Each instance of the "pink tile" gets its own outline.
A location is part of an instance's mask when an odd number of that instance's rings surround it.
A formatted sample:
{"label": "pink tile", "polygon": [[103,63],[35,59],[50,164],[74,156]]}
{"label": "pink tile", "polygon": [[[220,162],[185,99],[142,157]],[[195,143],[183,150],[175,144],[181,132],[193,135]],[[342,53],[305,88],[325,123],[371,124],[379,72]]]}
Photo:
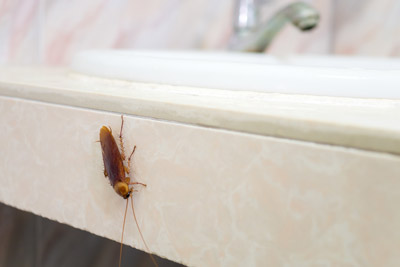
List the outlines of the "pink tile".
{"label": "pink tile", "polygon": [[[58,64],[68,64],[72,56],[81,50],[114,48],[119,49],[226,49],[232,33],[233,1],[228,0],[216,1],[206,1],[198,0],[188,1],[170,0],[129,1],[125,0],[115,1],[98,0],[84,1],[50,1],[40,0],[26,1],[22,0],[16,1],[5,0],[0,3],[0,63],[25,64],[39,63]],[[268,53],[281,55],[297,53],[314,54],[327,54],[333,52],[337,54],[391,56],[400,56],[400,29],[399,24],[400,4],[394,0],[372,1],[374,0],[358,1],[329,0],[325,1],[307,0],[322,14],[319,27],[311,32],[302,33],[289,24],[280,32],[269,48]],[[282,0],[280,1],[267,1],[262,10],[262,16],[266,19],[278,10],[294,0]]]}
{"label": "pink tile", "polygon": [[231,2],[226,0],[215,3],[211,1],[192,1],[186,2],[153,0],[144,2],[140,1],[114,1],[95,0],[83,2],[79,1],[66,4],[64,1],[50,2],[46,5],[46,16],[44,48],[45,52],[45,62],[52,64],[68,63],[69,59],[78,51],[88,49],[104,48],[131,49],[135,48],[144,49],[184,49],[211,48],[224,46],[229,36],[230,30],[229,17],[231,13]]}
{"label": "pink tile", "polygon": [[400,2],[393,0],[386,0],[378,1],[368,0],[348,1],[338,0],[336,4],[334,31],[334,52],[337,54],[343,54],[375,56],[400,56]]}
{"label": "pink tile", "polygon": [[40,0],[25,1],[22,0],[18,1],[3,1],[0,5],[0,63],[12,63],[27,64],[38,63],[41,61],[40,56],[40,21],[39,17],[40,9]]}

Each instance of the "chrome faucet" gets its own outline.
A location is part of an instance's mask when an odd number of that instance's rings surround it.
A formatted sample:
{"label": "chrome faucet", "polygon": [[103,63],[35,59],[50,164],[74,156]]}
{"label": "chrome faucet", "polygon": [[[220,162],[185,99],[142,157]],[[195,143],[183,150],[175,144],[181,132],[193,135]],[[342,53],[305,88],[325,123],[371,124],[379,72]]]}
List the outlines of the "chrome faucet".
{"label": "chrome faucet", "polygon": [[258,11],[260,8],[261,2],[265,2],[265,0],[237,0],[236,3],[234,18],[234,34],[228,47],[233,50],[249,52],[263,52],[268,46],[276,35],[283,27],[287,22],[291,22],[295,26],[302,31],[307,31],[313,29],[319,23],[319,14],[313,7],[303,2],[295,2],[290,4],[276,13],[273,17],[266,22],[263,23],[259,21]]}

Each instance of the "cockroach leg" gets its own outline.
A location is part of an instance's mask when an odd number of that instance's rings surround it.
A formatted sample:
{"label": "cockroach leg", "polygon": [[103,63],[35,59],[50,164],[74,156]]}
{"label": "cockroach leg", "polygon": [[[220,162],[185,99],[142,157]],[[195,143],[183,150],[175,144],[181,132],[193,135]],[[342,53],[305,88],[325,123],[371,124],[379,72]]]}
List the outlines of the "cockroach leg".
{"label": "cockroach leg", "polygon": [[129,163],[135,151],[136,147],[136,145],[135,145],[128,159],[128,163]]}
{"label": "cockroach leg", "polygon": [[137,184],[141,185],[145,187],[147,187],[147,185],[143,183],[137,182],[130,182],[132,183],[128,182],[128,185],[137,185]]}
{"label": "cockroach leg", "polygon": [[132,157],[135,151],[136,147],[136,145],[135,145],[128,159],[128,163],[126,169],[126,173],[130,174],[131,160]]}
{"label": "cockroach leg", "polygon": [[121,122],[120,135],[121,136],[122,131],[124,122],[123,115],[122,113],[121,115]]}
{"label": "cockroach leg", "polygon": [[136,145],[135,145],[128,159],[128,165],[130,166],[131,159],[136,149]]}
{"label": "cockroach leg", "polygon": [[104,176],[107,177],[108,177],[108,174],[105,168],[104,171]]}
{"label": "cockroach leg", "polygon": [[138,185],[138,184],[146,187],[147,185],[143,183],[137,182],[130,182],[130,177],[125,177],[125,178],[124,182],[129,185]]}
{"label": "cockroach leg", "polygon": [[121,157],[123,161],[124,161],[126,157],[125,158],[125,153],[123,141],[122,133],[124,122],[123,115],[121,115],[121,125],[119,137],[121,152]]}

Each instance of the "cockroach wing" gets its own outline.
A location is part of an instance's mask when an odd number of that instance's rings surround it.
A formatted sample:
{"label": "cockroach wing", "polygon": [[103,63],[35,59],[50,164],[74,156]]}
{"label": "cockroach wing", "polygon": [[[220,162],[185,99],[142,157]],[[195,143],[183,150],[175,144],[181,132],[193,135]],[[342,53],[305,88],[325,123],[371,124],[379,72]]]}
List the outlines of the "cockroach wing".
{"label": "cockroach wing", "polygon": [[105,170],[112,186],[114,186],[117,182],[122,181],[125,177],[125,171],[121,155],[115,140],[110,130],[104,125],[100,130],[100,140],[104,165]]}

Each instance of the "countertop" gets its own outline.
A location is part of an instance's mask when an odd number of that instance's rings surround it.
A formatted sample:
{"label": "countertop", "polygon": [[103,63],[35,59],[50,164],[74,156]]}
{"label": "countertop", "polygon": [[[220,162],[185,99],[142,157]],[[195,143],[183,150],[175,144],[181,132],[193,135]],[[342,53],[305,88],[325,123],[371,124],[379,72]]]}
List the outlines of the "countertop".
{"label": "countertop", "polygon": [[234,91],[131,82],[119,80],[113,80],[87,76],[75,73],[63,68],[3,67],[0,71],[0,95],[40,101],[50,103],[108,111],[170,121],[267,136],[271,136],[372,151],[400,154],[400,100],[343,98],[332,97],[262,93],[258,92]]}

